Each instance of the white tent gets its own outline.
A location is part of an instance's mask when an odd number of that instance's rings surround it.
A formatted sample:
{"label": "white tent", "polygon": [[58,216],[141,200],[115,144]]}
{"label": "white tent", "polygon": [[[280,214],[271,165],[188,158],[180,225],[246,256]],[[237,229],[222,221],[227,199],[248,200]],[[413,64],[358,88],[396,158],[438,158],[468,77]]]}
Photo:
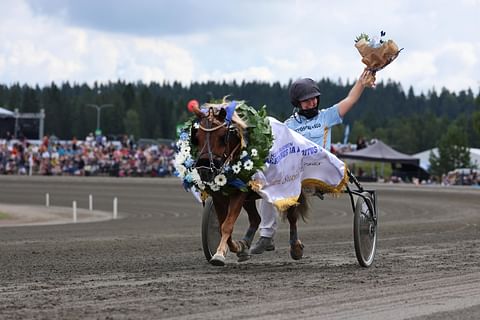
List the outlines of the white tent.
{"label": "white tent", "polygon": [[0,117],[5,118],[7,118],[14,117],[15,113],[7,109],[0,107]]}
{"label": "white tent", "polygon": [[[428,171],[430,167],[430,165],[429,159],[431,151],[436,156],[438,156],[438,148],[434,148],[432,149],[426,150],[419,153],[413,155],[413,157],[421,159],[420,160],[420,167]],[[480,149],[478,148],[470,148],[470,159],[472,164],[477,166],[477,168],[480,168]]]}
{"label": "white tent", "polygon": [[470,157],[472,164],[476,165],[478,169],[479,167],[480,169],[480,149],[478,148],[471,148],[470,151]]}

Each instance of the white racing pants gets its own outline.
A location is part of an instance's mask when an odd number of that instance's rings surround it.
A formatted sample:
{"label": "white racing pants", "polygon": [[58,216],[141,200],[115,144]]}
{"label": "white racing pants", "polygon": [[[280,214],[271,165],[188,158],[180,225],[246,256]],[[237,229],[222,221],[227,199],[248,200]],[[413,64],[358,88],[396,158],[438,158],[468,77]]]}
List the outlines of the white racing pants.
{"label": "white racing pants", "polygon": [[277,229],[277,218],[278,214],[276,209],[273,204],[261,199],[257,203],[257,208],[259,212],[261,220],[259,227],[260,231],[260,236],[263,237],[273,238],[274,234]]}

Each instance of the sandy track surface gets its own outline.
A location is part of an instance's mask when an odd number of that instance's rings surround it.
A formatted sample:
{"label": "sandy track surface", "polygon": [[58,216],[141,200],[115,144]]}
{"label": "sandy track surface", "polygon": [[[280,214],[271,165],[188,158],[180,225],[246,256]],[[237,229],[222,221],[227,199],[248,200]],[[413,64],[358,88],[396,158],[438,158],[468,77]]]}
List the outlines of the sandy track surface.
{"label": "sandy track surface", "polygon": [[[226,267],[215,267],[208,264],[203,255],[200,238],[201,207],[190,194],[184,192],[177,179],[118,179],[34,177],[0,177],[0,203],[31,206],[43,205],[45,192],[50,192],[52,206],[68,207],[72,200],[77,200],[80,208],[88,207],[88,194],[94,194],[95,210],[111,212],[113,197],[119,198],[120,219],[99,222],[0,228],[0,319],[49,319],[53,318],[84,319],[208,319],[217,318],[240,319],[477,319],[480,312],[480,190],[471,188],[450,188],[368,185],[378,190],[380,217],[378,250],[374,266],[367,269],[359,267],[355,257],[352,236],[352,212],[347,198],[316,200],[309,223],[299,225],[300,238],[304,241],[306,258],[299,261],[290,260],[288,249],[288,225],[282,222],[276,238],[276,250],[257,256],[244,263],[237,263],[234,255],[229,254]],[[241,215],[234,235],[238,238],[246,227],[246,215]]]}

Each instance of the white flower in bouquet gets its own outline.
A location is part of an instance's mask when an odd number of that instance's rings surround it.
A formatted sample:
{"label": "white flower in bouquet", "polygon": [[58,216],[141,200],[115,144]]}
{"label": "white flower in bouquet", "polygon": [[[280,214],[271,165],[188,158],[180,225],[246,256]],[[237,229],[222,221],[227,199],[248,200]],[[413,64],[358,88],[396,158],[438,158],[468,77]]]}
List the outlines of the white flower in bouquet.
{"label": "white flower in bouquet", "polygon": [[257,149],[253,148],[252,148],[251,152],[251,156],[253,157],[257,157],[258,155],[258,153]]}
{"label": "white flower in bouquet", "polygon": [[200,176],[196,168],[194,168],[191,172],[192,177],[192,181],[197,184],[201,183],[202,181]]}
{"label": "white flower in bouquet", "polygon": [[241,164],[239,161],[238,163],[232,166],[232,169],[235,174],[238,174],[241,170]]}
{"label": "white flower in bouquet", "polygon": [[227,179],[225,175],[224,174],[220,174],[218,175],[214,178],[214,182],[219,186],[223,186],[227,183]]}
{"label": "white flower in bouquet", "polygon": [[247,171],[249,171],[253,169],[253,165],[254,165],[253,161],[249,160],[247,160],[246,162],[245,160],[244,167]]}
{"label": "white flower in bouquet", "polygon": [[213,183],[208,183],[208,185],[213,192],[219,191],[220,189],[220,188],[217,184]]}
{"label": "white flower in bouquet", "polygon": [[184,163],[186,159],[186,155],[183,153],[177,153],[175,156],[175,166],[180,165]]}
{"label": "white flower in bouquet", "polygon": [[189,146],[189,142],[186,140],[178,140],[177,143],[178,148],[180,149],[185,146]]}
{"label": "white flower in bouquet", "polygon": [[176,166],[176,169],[178,173],[178,175],[180,178],[184,178],[186,173],[186,169],[183,165],[180,165]]}
{"label": "white flower in bouquet", "polygon": [[200,190],[204,191],[206,187],[204,183],[202,182],[204,181],[199,181],[197,185]]}
{"label": "white flower in bouquet", "polygon": [[191,150],[191,147],[187,145],[181,147],[181,151],[179,151],[183,154],[190,154]]}

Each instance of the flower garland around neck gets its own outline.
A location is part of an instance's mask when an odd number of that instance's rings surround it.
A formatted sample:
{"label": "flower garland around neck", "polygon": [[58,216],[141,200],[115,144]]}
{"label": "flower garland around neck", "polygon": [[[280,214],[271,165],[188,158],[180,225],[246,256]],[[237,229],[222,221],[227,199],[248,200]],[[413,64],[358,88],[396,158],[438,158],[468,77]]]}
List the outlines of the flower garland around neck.
{"label": "flower garland around neck", "polygon": [[244,132],[245,146],[241,149],[239,158],[231,160],[232,162],[224,166],[220,172],[215,176],[212,182],[206,182],[202,180],[195,166],[199,148],[191,143],[191,131],[192,126],[197,129],[199,128],[197,117],[193,117],[184,124],[177,142],[177,152],[175,158],[175,174],[183,180],[183,185],[186,190],[190,190],[193,187],[203,193],[210,194],[214,192],[221,191],[224,195],[228,195],[235,191],[239,190],[245,192],[249,191],[252,186],[251,177],[258,171],[262,171],[265,166],[265,160],[273,143],[273,135],[270,123],[267,117],[266,106],[261,107],[258,111],[242,102],[237,105],[235,111],[239,116],[247,125],[246,132]]}

